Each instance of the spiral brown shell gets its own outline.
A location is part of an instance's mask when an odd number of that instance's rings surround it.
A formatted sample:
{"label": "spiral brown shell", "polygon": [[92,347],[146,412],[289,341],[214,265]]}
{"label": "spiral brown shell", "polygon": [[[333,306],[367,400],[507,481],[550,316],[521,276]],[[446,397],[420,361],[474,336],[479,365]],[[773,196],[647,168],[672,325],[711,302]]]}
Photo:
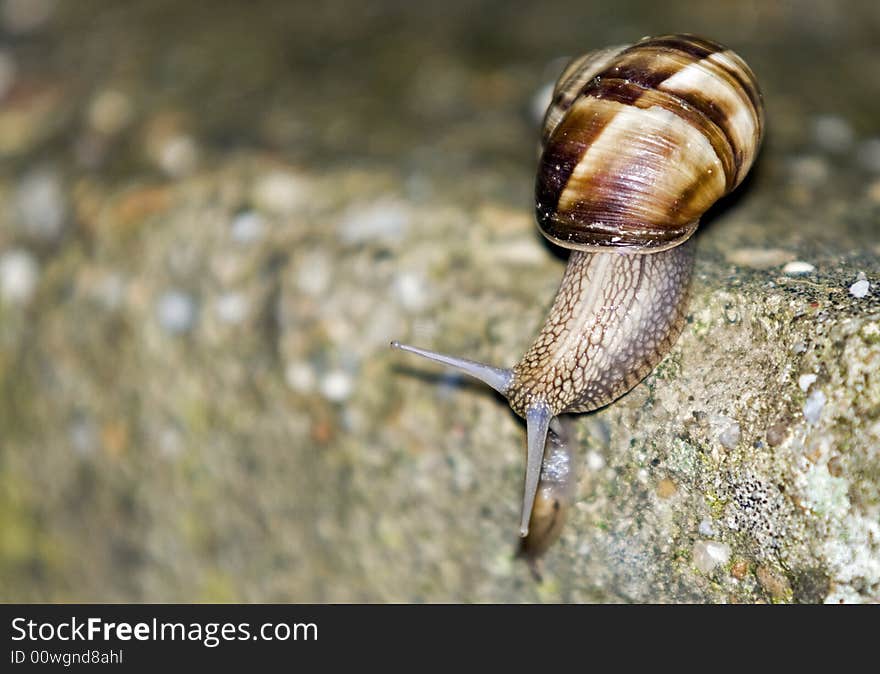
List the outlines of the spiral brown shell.
{"label": "spiral brown shell", "polygon": [[754,161],[763,133],[763,105],[754,74],[742,58],[718,43],[686,34],[643,39],[634,45],[592,52],[572,61],[560,77],[544,120],[543,147],[536,183],[536,210],[538,223],[544,235],[564,247],[592,251],[652,252],[667,249],[689,238],[703,213],[718,199],[739,185]]}

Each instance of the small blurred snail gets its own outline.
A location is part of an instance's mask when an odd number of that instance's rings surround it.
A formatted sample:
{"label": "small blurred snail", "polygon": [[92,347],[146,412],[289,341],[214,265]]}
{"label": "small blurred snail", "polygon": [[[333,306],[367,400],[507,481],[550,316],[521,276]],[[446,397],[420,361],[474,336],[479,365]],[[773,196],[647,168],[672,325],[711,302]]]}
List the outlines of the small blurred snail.
{"label": "small blurred snail", "polygon": [[683,328],[693,262],[692,236],[704,211],[742,182],[756,158],[763,134],[764,116],[761,95],[753,72],[737,54],[716,42],[690,35],[669,35],[591,52],[571,61],[559,77],[544,121],[536,184],[536,218],[542,234],[558,245],[572,250],[564,276],[543,328],[527,352],[514,367],[501,368],[393,342],[391,346],[456,368],[482,381],[506,397],[514,411],[527,423],[527,460],[520,526],[521,550],[532,562],[558,537],[574,492],[575,475],[571,446],[572,429],[563,414],[594,411],[622,396],[648,375],[674,344]]}

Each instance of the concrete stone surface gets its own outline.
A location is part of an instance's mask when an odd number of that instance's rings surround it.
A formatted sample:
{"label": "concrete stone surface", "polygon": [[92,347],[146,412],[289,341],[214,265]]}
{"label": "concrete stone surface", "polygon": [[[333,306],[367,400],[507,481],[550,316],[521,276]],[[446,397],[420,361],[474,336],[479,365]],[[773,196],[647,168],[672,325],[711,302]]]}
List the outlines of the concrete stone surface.
{"label": "concrete stone surface", "polygon": [[[44,15],[22,18],[7,10],[0,39],[0,322],[0,600],[11,601],[877,602],[880,592],[880,81],[862,76],[880,69],[880,4],[857,2],[738,3],[646,3],[446,3],[435,9],[401,3],[192,2],[50,3]],[[569,522],[543,561],[542,583],[514,556],[525,447],[524,426],[496,395],[456,375],[388,350],[392,338],[500,365],[513,365],[536,334],[563,271],[565,253],[543,242],[532,221],[532,194],[541,100],[567,55],[673,30],[700,33],[732,46],[753,66],[763,87],[769,117],[766,143],[755,171],[738,192],[707,214],[699,231],[693,295],[683,336],[653,374],[626,396],[603,410],[576,418],[580,478]]]}

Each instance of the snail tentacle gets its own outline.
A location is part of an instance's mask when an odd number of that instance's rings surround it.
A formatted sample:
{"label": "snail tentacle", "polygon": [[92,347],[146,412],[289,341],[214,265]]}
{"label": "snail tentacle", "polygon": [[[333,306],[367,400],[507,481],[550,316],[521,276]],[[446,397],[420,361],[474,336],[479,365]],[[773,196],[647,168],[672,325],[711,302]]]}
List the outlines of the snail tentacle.
{"label": "snail tentacle", "polygon": [[575,432],[572,418],[566,414],[552,418],[545,446],[541,475],[529,523],[529,536],[519,539],[518,556],[525,559],[536,581],[541,581],[540,557],[559,537],[575,495],[580,463],[575,448]]}
{"label": "snail tentacle", "polygon": [[549,428],[553,416],[549,406],[544,403],[538,403],[530,407],[526,412],[527,434],[527,452],[525,481],[523,502],[521,515],[520,536],[524,538],[528,536],[530,519],[538,487],[544,456],[545,446]]}
{"label": "snail tentacle", "polygon": [[395,340],[390,345],[392,349],[400,350],[418,355],[424,358],[453,367],[468,375],[485,383],[499,393],[506,396],[509,389],[512,377],[512,370],[497,367],[463,358],[451,356],[401,343]]}

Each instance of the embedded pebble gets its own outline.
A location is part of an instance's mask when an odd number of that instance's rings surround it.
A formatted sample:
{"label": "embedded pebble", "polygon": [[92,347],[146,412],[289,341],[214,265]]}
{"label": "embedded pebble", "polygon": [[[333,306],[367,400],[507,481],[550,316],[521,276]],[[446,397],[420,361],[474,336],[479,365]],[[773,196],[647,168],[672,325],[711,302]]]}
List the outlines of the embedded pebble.
{"label": "embedded pebble", "polygon": [[849,293],[854,297],[860,299],[866,297],[870,290],[870,283],[865,279],[860,279],[853,283],[849,288]]}
{"label": "embedded pebble", "polygon": [[17,71],[17,65],[11,54],[4,50],[0,50],[0,101],[10,91],[15,82]]}
{"label": "embedded pebble", "polygon": [[198,148],[194,139],[190,135],[178,134],[164,140],[158,150],[158,163],[160,168],[171,177],[178,178],[191,174],[195,170],[198,160]]}
{"label": "embedded pebble", "polygon": [[802,354],[807,351],[807,347],[806,343],[802,340],[797,340],[792,346],[792,351],[796,354]]}
{"label": "embedded pebble", "polygon": [[717,535],[712,525],[711,520],[707,518],[701,521],[698,527],[698,534],[708,537]]}
{"label": "embedded pebble", "polygon": [[876,173],[880,173],[880,138],[871,138],[861,143],[858,147],[856,153],[857,162],[865,169]]}
{"label": "embedded pebble", "polygon": [[830,168],[827,161],[819,157],[804,156],[792,158],[789,162],[789,168],[792,179],[795,183],[806,186],[817,186],[827,181],[830,173]]}
{"label": "embedded pebble", "polygon": [[25,304],[30,301],[36,289],[39,279],[39,267],[37,261],[28,251],[21,249],[13,249],[0,256],[0,296],[6,302],[13,304]]}
{"label": "embedded pebble", "polygon": [[56,239],[62,234],[67,214],[67,207],[60,177],[56,171],[48,168],[39,168],[28,173],[19,183],[16,194],[16,203],[22,224],[27,234],[41,240],[51,241]]}
{"label": "embedded pebble", "polygon": [[230,226],[232,239],[237,243],[244,244],[252,243],[262,237],[265,229],[265,220],[262,215],[254,211],[243,211],[236,215],[233,219]]}
{"label": "embedded pebble", "polygon": [[763,248],[758,248],[742,247],[725,253],[725,259],[729,262],[736,265],[756,269],[767,269],[778,266],[795,259],[794,253],[782,249],[774,248],[765,249]]}
{"label": "embedded pebble", "polygon": [[341,240],[347,244],[365,243],[373,240],[385,242],[393,242],[402,238],[410,222],[410,213],[408,208],[401,202],[389,197],[384,197],[372,203],[356,203],[347,209],[337,225]]}
{"label": "embedded pebble", "polygon": [[235,292],[221,294],[215,301],[215,310],[217,317],[221,322],[229,324],[238,324],[242,322],[247,318],[249,311],[249,303],[247,297],[243,293]]}
{"label": "embedded pebble", "polygon": [[158,432],[157,443],[160,454],[166,457],[171,458],[180,455],[184,449],[184,438],[182,432],[174,426],[169,426],[162,427]]}
{"label": "embedded pebble", "polygon": [[718,439],[722,446],[727,449],[735,449],[741,438],[741,432],[740,425],[736,422],[734,422],[729,425],[719,434]]}
{"label": "embedded pebble", "polygon": [[351,395],[353,388],[353,383],[351,377],[343,370],[334,370],[327,373],[322,379],[320,385],[320,390],[322,395],[329,400],[333,402],[343,402]]}
{"label": "embedded pebble", "polygon": [[253,188],[253,199],[256,206],[262,210],[281,215],[286,215],[294,212],[308,201],[310,191],[306,180],[292,172],[286,171],[274,171],[261,176],[256,182]]}
{"label": "embedded pebble", "polygon": [[526,239],[516,239],[492,247],[491,254],[494,261],[501,264],[536,266],[546,261],[546,252],[534,237]]}
{"label": "embedded pebble", "polygon": [[665,499],[672,497],[677,491],[677,486],[675,482],[668,478],[664,478],[659,481],[656,490],[657,494],[660,498]]}
{"label": "embedded pebble", "polygon": [[402,306],[409,311],[416,312],[423,310],[428,306],[430,298],[430,294],[425,280],[419,275],[412,273],[401,273],[394,278],[393,287],[394,293],[397,299]]}
{"label": "embedded pebble", "polygon": [[290,362],[285,369],[285,380],[288,386],[296,392],[305,394],[311,392],[314,388],[316,380],[313,368],[309,363],[301,362]]}
{"label": "embedded pebble", "polygon": [[740,559],[733,564],[731,568],[731,575],[738,580],[743,580],[746,576],[749,570],[749,565],[746,560]]}
{"label": "embedded pebble", "polygon": [[729,561],[731,553],[731,549],[729,545],[710,541],[700,540],[694,544],[692,553],[694,565],[704,574],[708,574],[717,567],[725,564]]}
{"label": "embedded pebble", "polygon": [[116,134],[129,124],[133,115],[133,106],[130,99],[124,94],[116,90],[108,89],[98,93],[91,102],[88,111],[88,117],[89,125],[97,132],[108,136]]}
{"label": "embedded pebble", "polygon": [[809,423],[814,424],[818,422],[827,399],[824,393],[820,390],[816,389],[808,397],[803,407],[803,413],[805,418]]}
{"label": "embedded pebble", "polygon": [[605,467],[605,460],[601,453],[591,449],[587,454],[586,459],[587,466],[590,471],[596,472]]}
{"label": "embedded pebble", "polygon": [[783,421],[781,421],[768,428],[766,434],[767,443],[773,447],[781,445],[786,439],[788,437],[790,423]]}
{"label": "embedded pebble", "polygon": [[819,147],[826,151],[834,153],[844,152],[850,148],[854,139],[854,134],[851,125],[844,119],[838,116],[830,115],[823,115],[814,118],[812,125],[812,133],[814,140]]}
{"label": "embedded pebble", "polygon": [[787,597],[791,592],[791,587],[787,579],[779,573],[774,571],[767,567],[761,566],[756,571],[756,576],[762,588],[770,594],[773,599],[781,600]]}
{"label": "embedded pebble", "polygon": [[815,271],[815,266],[805,261],[793,261],[786,264],[783,268],[783,272],[787,274],[801,274],[810,273]]}
{"label": "embedded pebble", "polygon": [[803,374],[798,379],[798,384],[800,389],[805,392],[809,389],[811,385],[815,382],[817,378],[817,374]]}
{"label": "embedded pebble", "polygon": [[187,333],[191,330],[195,323],[197,311],[197,305],[192,295],[179,291],[168,291],[159,298],[156,309],[159,324],[166,332],[176,335]]}

